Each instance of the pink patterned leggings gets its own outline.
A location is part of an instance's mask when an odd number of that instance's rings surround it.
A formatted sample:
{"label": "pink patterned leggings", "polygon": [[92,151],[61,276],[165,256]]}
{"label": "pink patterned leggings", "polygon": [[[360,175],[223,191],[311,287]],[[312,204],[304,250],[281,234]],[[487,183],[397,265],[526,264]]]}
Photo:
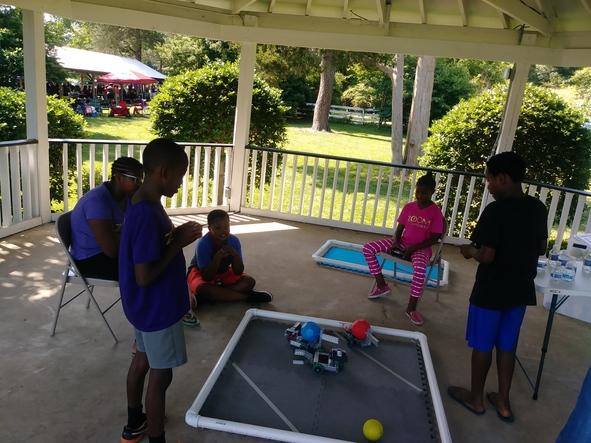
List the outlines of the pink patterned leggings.
{"label": "pink patterned leggings", "polygon": [[[430,254],[424,249],[413,252],[411,256],[411,261],[413,269],[412,279],[410,289],[410,296],[417,298],[421,297],[425,283],[426,268],[430,258]],[[366,243],[363,247],[362,251],[369,268],[370,273],[375,276],[382,273],[376,255],[381,252],[389,253],[395,241],[391,238],[387,238]]]}

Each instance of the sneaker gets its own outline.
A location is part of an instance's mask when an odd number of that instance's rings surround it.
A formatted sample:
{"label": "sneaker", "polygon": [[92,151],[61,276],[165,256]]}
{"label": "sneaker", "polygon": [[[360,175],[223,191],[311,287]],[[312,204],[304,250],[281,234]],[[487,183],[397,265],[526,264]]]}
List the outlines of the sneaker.
{"label": "sneaker", "polygon": [[147,422],[145,418],[142,424],[136,428],[130,428],[128,425],[124,426],[120,440],[120,443],[139,443],[144,438],[147,428]]}
{"label": "sneaker", "polygon": [[411,322],[412,323],[417,326],[421,326],[424,324],[424,320],[421,314],[416,310],[410,312],[405,312],[407,317],[408,317]]}
{"label": "sneaker", "polygon": [[267,291],[263,291],[251,290],[250,293],[247,298],[246,301],[250,303],[267,303],[272,301],[273,297],[271,293]]}
{"label": "sneaker", "polygon": [[389,295],[391,293],[391,289],[387,286],[383,287],[380,287],[376,285],[373,289],[369,291],[368,296],[369,299],[373,299]]}
{"label": "sneaker", "polygon": [[194,311],[189,311],[184,316],[183,315],[182,322],[184,326],[192,327],[199,326],[200,322],[197,317],[193,312]]}

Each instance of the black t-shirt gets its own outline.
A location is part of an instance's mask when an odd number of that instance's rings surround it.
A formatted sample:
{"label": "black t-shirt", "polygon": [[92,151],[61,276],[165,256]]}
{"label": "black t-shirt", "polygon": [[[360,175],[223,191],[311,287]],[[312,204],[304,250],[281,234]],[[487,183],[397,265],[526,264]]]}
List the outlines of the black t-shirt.
{"label": "black t-shirt", "polygon": [[521,197],[511,197],[490,203],[484,210],[476,226],[471,238],[477,247],[486,246],[495,249],[495,258],[491,264],[479,264],[475,282],[470,299],[471,303],[482,308],[495,309],[504,309],[519,306],[536,304],[534,279],[536,275],[538,257],[541,242],[547,238],[547,212],[545,206],[536,198],[525,195]]}

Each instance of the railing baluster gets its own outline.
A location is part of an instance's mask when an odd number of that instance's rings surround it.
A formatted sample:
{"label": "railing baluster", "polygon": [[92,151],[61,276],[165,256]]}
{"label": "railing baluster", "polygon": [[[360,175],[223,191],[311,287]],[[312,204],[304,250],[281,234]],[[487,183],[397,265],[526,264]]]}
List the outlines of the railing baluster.
{"label": "railing baluster", "polygon": [[93,189],[95,186],[96,181],[95,172],[95,156],[96,158],[95,144],[93,143],[89,145],[89,189]]}
{"label": "railing baluster", "polygon": [[261,168],[260,188],[259,195],[259,209],[262,209],[265,191],[266,172],[267,166],[267,151],[263,151],[262,155]]}
{"label": "railing baluster", "polygon": [[340,160],[336,160],[335,165],[335,167],[333,177],[331,200],[329,211],[329,215],[328,219],[332,221],[333,215],[334,205],[335,201],[337,184],[338,182],[338,178],[340,171]]}
{"label": "railing baluster", "polygon": [[393,223],[394,227],[396,224],[399,214],[402,200],[402,196],[404,187],[404,183],[406,178],[407,171],[404,168],[400,170],[399,181],[398,197],[397,199],[395,213]]}
{"label": "railing baluster", "polygon": [[77,185],[77,189],[78,201],[82,197],[83,193],[82,172],[82,146],[79,142],[76,145],[76,163]]}
{"label": "railing baluster", "polygon": [[378,207],[381,188],[381,184],[383,171],[383,166],[379,166],[378,171],[377,181],[375,194],[374,195],[374,205],[371,225],[375,227],[375,222],[377,213],[377,209]]}
{"label": "railing baluster", "polygon": [[304,159],[303,169],[302,173],[301,186],[299,201],[299,205],[298,212],[299,215],[302,215],[304,203],[304,198],[306,183],[307,174],[308,160],[308,156],[305,156]]}
{"label": "railing baluster", "polygon": [[9,148],[10,158],[10,171],[12,202],[12,222],[15,223],[22,221],[21,183],[20,158],[19,146],[12,146]]}
{"label": "railing baluster", "polygon": [[22,176],[22,189],[23,211],[23,217],[26,221],[32,218],[32,206],[31,183],[31,176],[30,153],[31,145],[24,145],[19,147],[20,151],[20,155]]}
{"label": "railing baluster", "polygon": [[109,180],[108,175],[109,153],[109,144],[104,144],[103,142],[102,149],[102,181],[104,182]]}
{"label": "railing baluster", "polygon": [[355,213],[357,196],[358,190],[361,171],[361,163],[358,162],[357,165],[355,176],[355,182],[354,186],[353,199],[352,203],[351,208],[350,222],[353,223],[354,221],[354,217]]}
{"label": "railing baluster", "polygon": [[199,186],[199,174],[201,159],[201,146],[194,146],[193,165],[193,190],[191,207],[195,208],[197,207]]}
{"label": "railing baluster", "polygon": [[40,215],[39,187],[39,182],[38,175],[36,169],[37,162],[38,156],[38,151],[39,147],[37,143],[29,145],[28,151],[29,163],[31,166],[30,180],[31,182],[31,191],[32,213],[33,216],[36,217]]}
{"label": "railing baluster", "polygon": [[446,216],[447,206],[448,202],[451,184],[452,178],[452,174],[448,174],[442,205],[441,209],[445,219]]}
{"label": "railing baluster", "polygon": [[205,153],[204,162],[204,167],[202,187],[202,207],[207,207],[208,203],[209,185],[209,175],[211,156],[211,147],[207,145],[204,149]]}
{"label": "railing baluster", "polygon": [[318,158],[317,156],[314,160],[313,170],[313,174],[311,186],[310,198],[310,202],[308,212],[308,216],[312,216],[313,207],[315,194],[316,183],[317,177],[318,162]]}
{"label": "railing baluster", "polygon": [[116,144],[115,147],[115,155],[114,160],[115,160],[121,157],[121,144]]}
{"label": "railing baluster", "polygon": [[546,205],[546,203],[548,192],[549,191],[548,188],[542,187],[541,189],[538,197],[541,202],[545,205]]}
{"label": "railing baluster", "polygon": [[269,202],[268,208],[271,212],[273,209],[273,202],[275,193],[276,179],[277,172],[278,154],[277,152],[273,152],[272,159],[272,171],[270,187]]}
{"label": "railing baluster", "polygon": [[329,159],[324,159],[323,175],[322,184],[321,196],[320,200],[318,218],[322,218],[323,216],[324,204],[325,194],[328,176],[328,173]]}
{"label": "railing baluster", "polygon": [[365,215],[368,197],[371,177],[372,167],[371,165],[367,165],[366,181],[365,184],[363,201],[362,206],[361,217],[360,222],[361,224],[365,224]]}
{"label": "railing baluster", "polygon": [[[188,194],[189,170],[189,168],[188,167],[183,177],[182,184],[182,190],[181,207],[183,208],[187,208]],[[191,149],[189,146],[185,146],[185,152],[188,160],[189,158],[190,160]]]}
{"label": "railing baluster", "polygon": [[282,156],[281,175],[280,193],[279,200],[279,212],[283,212],[284,194],[288,163],[288,154],[283,154]]}
{"label": "railing baluster", "polygon": [[256,175],[258,155],[258,151],[253,150],[251,156],[250,178],[250,182],[249,189],[250,187],[249,203],[249,207],[252,208],[254,207],[254,199],[255,193],[254,195],[256,180]]}
{"label": "railing baluster", "polygon": [[230,147],[225,147],[224,150],[225,155],[224,172],[224,180],[223,184],[224,188],[222,203],[225,207],[229,205],[228,198],[228,191],[232,188],[230,183],[231,179],[230,174],[230,170],[232,162],[232,151]]}
{"label": "railing baluster", "polygon": [[465,238],[465,232],[468,219],[470,212],[475,183],[476,177],[472,176],[470,180],[469,186],[469,190],[465,205],[463,221],[462,222],[460,234],[460,238]]}
{"label": "railing baluster", "polygon": [[245,153],[243,161],[243,168],[244,172],[242,178],[242,190],[243,190],[241,198],[241,207],[246,207],[246,201],[248,193],[247,185],[248,179],[247,181],[248,176],[249,164],[249,160],[252,155],[252,149],[245,149]]}
{"label": "railing baluster", "polygon": [[417,172],[418,171],[414,170],[411,175],[410,186],[409,197],[408,202],[414,201],[414,196],[416,184],[417,176]]}
{"label": "railing baluster", "polygon": [[578,195],[577,204],[571,227],[568,243],[568,248],[571,248],[573,246],[574,238],[577,235],[581,221],[583,212],[586,202],[586,197],[582,195]]}
{"label": "railing baluster", "polygon": [[[134,145],[132,144],[128,144],[127,147],[127,156],[133,158],[134,156]],[[141,159],[140,157],[140,161],[141,163]]]}
{"label": "railing baluster", "polygon": [[341,204],[339,221],[343,221],[344,210],[346,199],[347,194],[348,182],[350,163],[351,162],[347,161],[346,164],[344,180],[343,187],[343,192]]}
{"label": "railing baluster", "polygon": [[558,230],[557,234],[556,243],[560,248],[562,241],[568,220],[568,216],[570,208],[572,202],[573,194],[569,192],[565,192],[565,197],[561,213]]}
{"label": "railing baluster", "polygon": [[297,168],[298,155],[294,155],[293,157],[292,168],[292,173],[290,185],[291,185],[290,196],[289,204],[287,213],[290,214],[292,213],[292,209],[293,205],[295,189],[296,178]]}
{"label": "railing baluster", "polygon": [[383,219],[382,223],[382,227],[385,227],[388,217],[388,213],[390,202],[392,188],[394,173],[394,168],[390,168],[386,198]]}
{"label": "railing baluster", "polygon": [[63,143],[62,148],[62,158],[63,190],[64,212],[68,212],[69,208],[69,195],[68,158],[68,143]]}
{"label": "railing baluster", "polygon": [[0,194],[2,197],[2,226],[6,227],[12,224],[12,206],[10,192],[11,185],[10,180],[9,151],[9,147],[4,147],[0,147]]}
{"label": "railing baluster", "polygon": [[452,211],[451,221],[449,225],[448,235],[451,237],[454,231],[458,208],[461,196],[462,186],[463,188],[464,175],[460,175],[458,181],[455,198],[454,201],[454,205]]}
{"label": "railing baluster", "polygon": [[554,219],[556,214],[559,196],[560,196],[560,191],[556,190],[552,190],[551,193],[552,196],[550,206],[548,212],[548,235],[550,235],[552,229],[554,224]]}
{"label": "railing baluster", "polygon": [[530,196],[535,197],[537,190],[537,186],[536,186],[532,184],[529,186],[528,195]]}
{"label": "railing baluster", "polygon": [[218,206],[220,203],[218,199],[219,193],[219,179],[221,159],[221,147],[214,147],[214,170],[213,181],[212,198],[212,202],[213,206]]}

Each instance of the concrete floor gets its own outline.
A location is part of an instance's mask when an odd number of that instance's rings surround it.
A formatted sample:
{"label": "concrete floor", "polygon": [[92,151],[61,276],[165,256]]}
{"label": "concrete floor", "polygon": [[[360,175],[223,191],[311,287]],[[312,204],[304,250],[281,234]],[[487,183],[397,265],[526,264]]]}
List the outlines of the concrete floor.
{"label": "concrete floor", "polygon": [[[363,317],[374,324],[397,328],[419,330],[427,335],[452,437],[456,442],[553,442],[572,409],[591,358],[591,325],[562,316],[556,318],[539,401],[531,400],[531,391],[523,374],[516,369],[512,391],[512,404],[517,420],[512,424],[502,423],[491,408],[482,418],[472,415],[448,398],[445,392],[449,384],[467,385],[469,375],[470,353],[464,339],[467,304],[475,270],[474,262],[465,261],[454,247],[445,247],[444,255],[451,263],[450,285],[437,302],[433,292],[427,291],[420,306],[427,323],[421,328],[412,327],[402,313],[407,301],[407,289],[399,285],[388,299],[369,301],[364,297],[371,281],[366,277],[317,266],[310,256],[324,241],[331,238],[360,243],[376,237],[368,234],[305,224],[234,215],[232,230],[241,237],[247,271],[257,279],[258,287],[271,290],[276,297],[268,309],[349,321]],[[0,442],[117,442],[126,417],[125,378],[131,355],[132,333],[119,304],[107,315],[121,341],[116,346],[93,308],[87,311],[83,300],[77,300],[62,311],[55,338],[48,336],[56,306],[60,275],[64,265],[64,256],[51,224],[0,240],[0,298],[1,302],[0,343]],[[200,312],[201,328],[186,330],[189,363],[176,370],[167,398],[167,435],[170,442],[225,442],[258,440],[218,432],[192,429],[183,422],[185,414],[248,306],[244,304],[206,305]],[[540,306],[528,309],[517,354],[532,373],[537,367],[547,312]],[[496,390],[494,364],[487,383],[487,390]],[[100,290],[100,300],[112,300],[113,291]],[[184,253],[189,258],[193,251],[190,246]]]}

